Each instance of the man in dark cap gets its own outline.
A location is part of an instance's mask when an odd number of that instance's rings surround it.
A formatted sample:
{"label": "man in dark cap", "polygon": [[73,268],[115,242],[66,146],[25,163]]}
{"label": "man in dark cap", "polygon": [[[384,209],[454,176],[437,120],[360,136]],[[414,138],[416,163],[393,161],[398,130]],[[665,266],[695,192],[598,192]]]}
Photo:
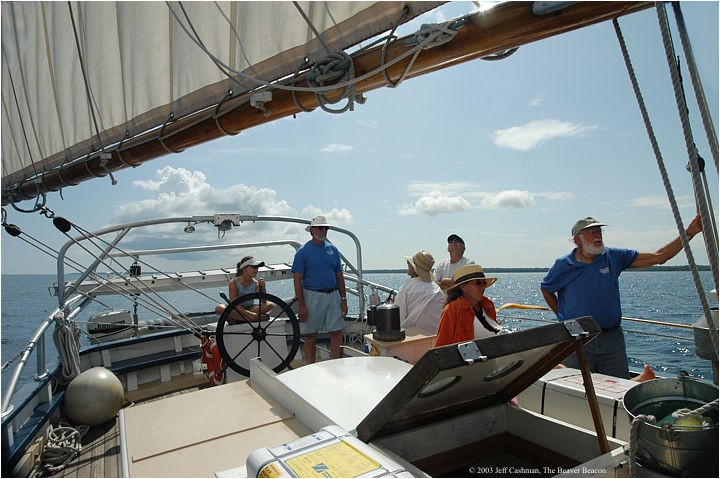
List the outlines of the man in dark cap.
{"label": "man in dark cap", "polygon": [[453,285],[452,277],[455,271],[459,268],[463,266],[475,264],[473,260],[464,256],[465,248],[465,244],[462,238],[456,234],[450,234],[447,239],[448,245],[447,250],[451,257],[440,261],[435,268],[435,278],[438,285],[445,290]]}
{"label": "man in dark cap", "polygon": [[[558,320],[563,321],[588,315],[592,316],[602,329],[602,333],[585,345],[586,358],[591,371],[626,379],[630,377],[623,333],[620,323],[622,318],[619,288],[619,274],[627,268],[644,268],[663,263],[675,256],[682,248],[681,237],[677,238],[653,253],[640,253],[634,250],[605,247],[602,237],[602,224],[590,216],[576,221],[571,230],[572,238],[577,247],[569,254],[557,259],[541,283],[541,291],[548,305],[557,315]],[[685,231],[689,240],[702,230],[699,214],[691,222]],[[578,368],[577,357],[573,355],[564,362],[566,366]]]}

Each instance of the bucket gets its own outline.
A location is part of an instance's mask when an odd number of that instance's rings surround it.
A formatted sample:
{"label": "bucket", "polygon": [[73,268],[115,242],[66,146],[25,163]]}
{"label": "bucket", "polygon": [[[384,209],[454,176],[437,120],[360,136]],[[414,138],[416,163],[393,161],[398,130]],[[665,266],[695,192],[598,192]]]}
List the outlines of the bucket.
{"label": "bucket", "polygon": [[[718,407],[716,403],[712,409],[702,414],[712,420],[712,425],[687,428],[665,424],[658,426],[642,422],[637,432],[637,462],[646,467],[668,475],[683,476],[718,477]],[[660,378],[640,383],[627,391],[623,399],[623,405],[632,420],[639,415],[653,415],[658,422],[675,411],[682,408],[694,410],[718,398],[718,387],[680,374],[678,378]]]}

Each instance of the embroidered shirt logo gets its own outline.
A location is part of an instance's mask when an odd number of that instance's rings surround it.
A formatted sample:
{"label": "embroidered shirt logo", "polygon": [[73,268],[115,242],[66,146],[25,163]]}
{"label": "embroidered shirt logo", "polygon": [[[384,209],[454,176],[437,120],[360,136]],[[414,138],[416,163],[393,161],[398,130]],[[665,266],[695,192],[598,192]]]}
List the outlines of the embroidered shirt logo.
{"label": "embroidered shirt logo", "polygon": [[610,270],[609,271],[609,267],[604,267],[606,268],[600,268],[599,271],[602,274],[609,274]]}

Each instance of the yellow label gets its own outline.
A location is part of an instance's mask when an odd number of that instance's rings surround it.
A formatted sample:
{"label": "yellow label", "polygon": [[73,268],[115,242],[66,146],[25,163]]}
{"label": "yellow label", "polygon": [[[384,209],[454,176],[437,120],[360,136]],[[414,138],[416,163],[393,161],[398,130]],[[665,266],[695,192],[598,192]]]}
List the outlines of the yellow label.
{"label": "yellow label", "polygon": [[273,478],[282,477],[283,471],[278,467],[276,462],[268,464],[259,472],[258,477],[261,478]]}
{"label": "yellow label", "polygon": [[380,464],[345,442],[340,442],[287,460],[286,464],[300,477],[308,477],[349,478],[358,476],[380,468]]}

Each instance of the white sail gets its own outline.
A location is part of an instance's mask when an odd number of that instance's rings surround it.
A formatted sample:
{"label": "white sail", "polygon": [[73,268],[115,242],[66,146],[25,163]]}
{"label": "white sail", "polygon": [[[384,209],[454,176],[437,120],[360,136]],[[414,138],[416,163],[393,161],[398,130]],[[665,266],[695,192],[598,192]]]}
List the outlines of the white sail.
{"label": "white sail", "polygon": [[295,73],[308,57],[310,64],[332,51],[345,49],[392,27],[399,20],[406,4],[411,7],[403,22],[436,6],[440,2],[94,2],[2,2],[2,189],[104,148],[162,125],[172,118],[179,118],[218,104],[231,89],[235,96],[259,86],[255,82],[230,80],[209,54],[230,69],[267,82]]}

